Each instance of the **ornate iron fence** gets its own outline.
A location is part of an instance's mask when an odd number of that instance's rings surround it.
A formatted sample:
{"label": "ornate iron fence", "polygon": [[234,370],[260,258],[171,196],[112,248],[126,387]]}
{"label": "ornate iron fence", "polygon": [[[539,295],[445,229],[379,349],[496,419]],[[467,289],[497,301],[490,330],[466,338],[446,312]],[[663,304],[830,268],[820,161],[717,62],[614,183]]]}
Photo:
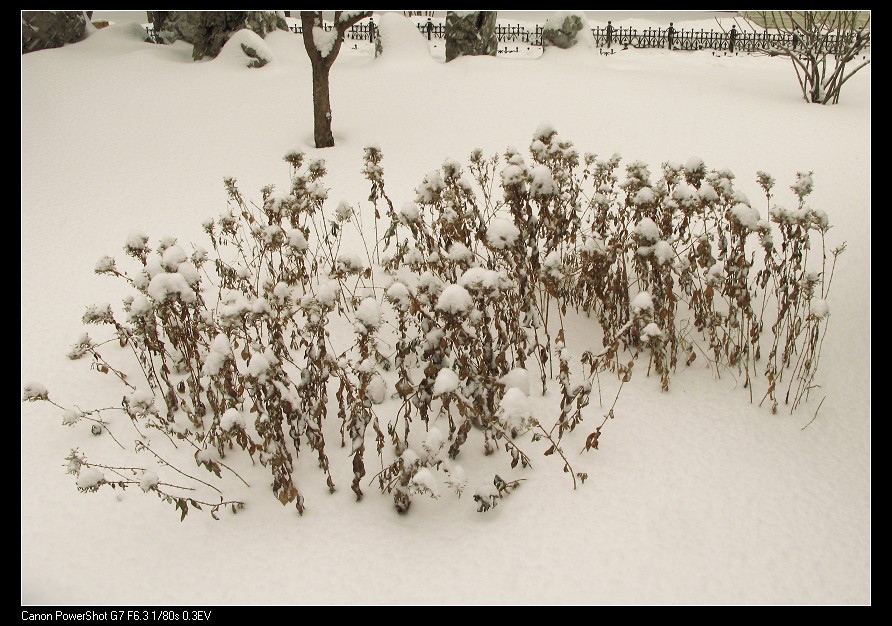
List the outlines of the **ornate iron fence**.
{"label": "ornate iron fence", "polygon": [[[747,31],[737,31],[736,26],[728,31],[720,31],[701,29],[676,29],[672,23],[667,27],[639,29],[631,27],[614,26],[609,21],[607,26],[596,26],[591,29],[595,44],[599,47],[646,48],[671,48],[675,50],[700,50],[704,49],[752,52],[781,47],[796,48],[801,44],[793,34]],[[541,47],[543,27],[536,25],[532,30],[518,24],[497,26],[496,33],[499,42],[518,42]],[[820,52],[839,53],[844,44],[851,42],[854,35],[829,34],[817,44]]]}
{"label": "ornate iron fence", "polygon": [[[737,31],[735,26],[729,31],[675,29],[672,23],[666,28],[656,28],[638,29],[630,27],[614,26],[609,21],[607,26],[597,26],[591,29],[595,44],[602,48],[671,48],[675,50],[701,50],[705,49],[734,52],[752,52],[784,47],[795,49],[802,44],[793,34],[747,31]],[[542,46],[542,26],[538,25],[531,29],[520,24],[512,25],[499,24],[496,28],[496,35],[499,43],[507,42],[537,46]],[[844,45],[852,41],[855,35],[829,34],[818,43],[818,51],[838,54]],[[352,26],[346,34],[346,39],[373,41],[377,33],[377,25],[367,22]],[[445,39],[445,23],[428,21],[417,25],[420,32],[429,39]],[[297,24],[290,27],[291,32],[302,34],[302,27]],[[155,40],[153,28],[147,27],[147,37]],[[327,23],[323,26],[326,31],[332,30],[332,25]]]}
{"label": "ornate iron fence", "polygon": [[[377,30],[377,26],[372,27],[371,22],[353,25],[345,35],[345,39],[356,40],[364,40],[373,41]],[[296,34],[302,34],[302,27],[299,23],[290,27],[291,31]],[[324,23],[323,27],[326,32],[330,32],[333,28],[332,24]]]}

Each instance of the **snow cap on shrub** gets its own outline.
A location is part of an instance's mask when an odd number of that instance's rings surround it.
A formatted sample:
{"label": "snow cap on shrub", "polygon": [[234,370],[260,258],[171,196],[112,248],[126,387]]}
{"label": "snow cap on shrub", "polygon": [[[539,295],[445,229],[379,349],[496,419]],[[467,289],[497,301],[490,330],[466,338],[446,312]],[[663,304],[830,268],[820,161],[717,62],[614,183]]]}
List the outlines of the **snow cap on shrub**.
{"label": "snow cap on shrub", "polygon": [[459,386],[459,378],[457,373],[448,368],[444,368],[439,371],[434,384],[433,392],[433,396],[436,397],[446,393],[451,393],[456,391]]}
{"label": "snow cap on shrub", "polygon": [[661,238],[661,232],[659,228],[652,219],[645,217],[635,225],[634,231],[641,239],[651,243],[654,243]]}
{"label": "snow cap on shrub", "polygon": [[24,386],[23,401],[48,400],[48,392],[45,386],[37,382],[29,382]]}
{"label": "snow cap on shrub", "polygon": [[436,305],[436,309],[452,315],[457,315],[462,313],[466,313],[473,308],[473,300],[467,289],[460,285],[456,284],[451,284],[446,287],[440,295]]}
{"label": "snow cap on shrub", "polygon": [[734,221],[743,227],[751,231],[758,230],[760,218],[759,211],[743,203],[739,203],[731,208],[731,215]]}
{"label": "snow cap on shrub", "polygon": [[409,304],[409,291],[405,284],[398,282],[394,282],[387,290],[386,295],[389,301],[393,303],[398,309],[406,309]]}
{"label": "snow cap on shrub", "polygon": [[356,311],[356,318],[367,330],[374,330],[381,324],[381,312],[380,307],[376,299],[369,297],[362,301]]}
{"label": "snow cap on shrub", "polygon": [[647,292],[640,292],[632,301],[631,306],[633,313],[638,314],[647,311],[653,311],[653,301],[651,295]]}
{"label": "snow cap on shrub", "polygon": [[518,227],[511,221],[503,218],[495,218],[490,223],[487,229],[486,236],[488,244],[495,249],[503,249],[513,247],[520,234]]}

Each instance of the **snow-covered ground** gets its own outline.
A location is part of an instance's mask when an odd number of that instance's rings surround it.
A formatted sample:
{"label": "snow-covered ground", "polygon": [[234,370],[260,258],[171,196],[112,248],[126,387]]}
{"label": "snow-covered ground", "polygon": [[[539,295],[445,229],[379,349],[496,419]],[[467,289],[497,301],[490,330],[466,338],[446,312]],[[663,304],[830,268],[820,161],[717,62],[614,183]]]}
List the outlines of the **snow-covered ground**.
{"label": "snow-covered ground", "polygon": [[[552,51],[539,58],[462,58],[447,64],[405,41],[404,56],[373,58],[370,49],[343,47],[331,76],[335,149],[314,149],[309,63],[299,36],[277,31],[264,40],[275,59],[262,69],[247,69],[233,54],[195,63],[187,44],[160,46],[141,41],[144,13],[96,15],[116,23],[80,43],[22,56],[21,385],[39,380],[59,404],[87,408],[120,404],[121,385],[64,355],[83,330],[83,307],[108,301],[117,308],[126,292],[116,281],[92,273],[98,257],[123,257],[123,242],[133,230],[208,246],[200,223],[225,209],[224,177],[235,177],[244,196],[258,201],[263,185],[288,186],[289,169],[282,156],[295,148],[327,161],[328,212],[344,198],[368,216],[368,183],[361,174],[363,148],[373,142],[382,148],[386,186],[399,207],[426,175],[451,157],[463,162],[476,147],[491,155],[513,145],[524,153],[537,126],[547,121],[582,151],[644,161],[657,173],[662,162],[701,157],[710,168],[728,168],[764,218],[756,172],[762,169],[778,179],[776,203],[792,206],[796,171],[814,171],[815,189],[808,203],[828,213],[832,244],[848,242],[833,279],[830,327],[812,400],[792,415],[754,406],[731,375],[716,380],[705,367],[678,368],[668,394],[639,370],[624,390],[596,451],[572,455],[573,468],[590,476],[577,491],[558,463],[537,457],[522,486],[493,511],[481,515],[469,497],[417,498],[407,516],[395,514],[392,499],[369,488],[361,504],[353,500],[347,451],[330,448],[338,491],[329,496],[322,474],[308,465],[302,484],[308,510],[302,517],[277,502],[263,482],[242,493],[249,507],[218,522],[195,510],[181,524],[178,513],[137,489],[79,494],[63,460],[73,446],[89,453],[110,442],[82,425],[62,427],[61,412],[43,402],[21,404],[21,598],[23,604],[655,604],[862,604],[870,602],[871,68],[848,81],[837,106],[806,105],[788,61],[754,56],[715,56],[709,51],[626,50],[611,56]],[[611,400],[587,408],[587,423],[599,423]],[[582,325],[574,355],[591,348]],[[465,470],[473,472],[477,451],[466,450]],[[617,21],[654,18],[623,13]],[[697,15],[707,29],[713,15]]]}

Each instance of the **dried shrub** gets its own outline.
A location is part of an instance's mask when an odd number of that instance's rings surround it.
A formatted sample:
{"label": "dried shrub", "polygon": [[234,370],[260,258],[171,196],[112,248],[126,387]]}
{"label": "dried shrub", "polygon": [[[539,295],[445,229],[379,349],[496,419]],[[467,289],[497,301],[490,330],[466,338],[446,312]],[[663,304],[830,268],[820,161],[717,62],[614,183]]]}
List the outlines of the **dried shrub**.
{"label": "dried shrub", "polygon": [[[828,295],[836,262],[845,245],[826,250],[827,215],[805,203],[814,186],[810,173],[800,173],[792,188],[798,208],[786,209],[773,203],[773,178],[757,174],[769,207],[767,221],[735,187],[732,172],[708,169],[700,159],[663,164],[657,181],[645,163],[631,162],[619,180],[620,157],[583,156],[548,125],[535,132],[527,159],[514,148],[488,158],[475,150],[466,168],[452,158],[424,176],[411,200],[397,208],[385,189],[382,150],[367,146],[362,167],[375,220],[371,229],[347,200],[326,211],[325,163],[294,152],[284,157],[292,171],[289,191],[262,188],[259,205],[245,200],[233,179],[224,180],[229,202],[224,214],[203,223],[211,247],[186,249],[169,236],[152,245],[145,233],[131,233],[124,245],[130,268],[105,255],[95,266],[96,273],[127,282],[133,291],[118,312],[106,303],[88,307],[82,321],[108,328],[109,339],[98,342],[85,333],[69,349],[69,359],[89,358],[96,372],[114,375],[125,390],[121,406],[85,410],[58,405],[38,382],[26,386],[23,401],[46,401],[61,409],[63,425],[88,424],[96,435],[108,433],[123,451],[121,428],[133,427],[139,464],[98,464],[73,449],[66,460],[80,491],[137,486],[174,505],[184,518],[190,508],[240,511],[245,502],[223,496],[224,472],[247,484],[226,461],[242,453],[269,470],[274,497],[304,513],[300,454],[310,455],[332,493],[337,489],[332,438],[338,439],[352,466],[351,489],[359,500],[374,482],[405,513],[416,496],[440,497],[446,488],[461,496],[469,481],[458,459],[503,454],[510,471],[531,469],[535,451],[558,460],[575,487],[588,476],[573,469],[568,444],[594,450],[642,353],[666,393],[673,373],[701,358],[716,375],[737,372],[752,398],[757,385],[775,412],[782,401],[795,410],[812,391],[829,316]],[[601,346],[584,351],[574,367],[564,322],[569,316],[588,315]],[[524,479],[493,477],[474,493],[480,511],[491,510]],[[619,389],[599,424],[586,435],[575,432],[597,406],[603,407],[601,374],[617,380]],[[556,389],[549,411],[533,410],[531,394],[544,393]],[[184,470],[184,454],[211,475],[201,478]],[[114,366],[108,349],[133,356],[132,365]],[[344,245],[346,234],[364,248]]]}

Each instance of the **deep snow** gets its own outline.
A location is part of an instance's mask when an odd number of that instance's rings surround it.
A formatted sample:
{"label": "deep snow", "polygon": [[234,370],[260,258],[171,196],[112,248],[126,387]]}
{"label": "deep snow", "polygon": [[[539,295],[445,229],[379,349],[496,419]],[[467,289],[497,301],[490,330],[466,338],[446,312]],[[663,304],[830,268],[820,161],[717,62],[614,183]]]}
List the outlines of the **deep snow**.
{"label": "deep snow", "polygon": [[[590,477],[576,492],[558,464],[536,457],[523,485],[495,510],[478,514],[470,495],[417,498],[409,515],[397,516],[389,499],[370,490],[358,505],[349,489],[349,448],[337,459],[339,492],[329,496],[321,474],[311,467],[302,484],[309,506],[303,518],[280,506],[262,482],[238,495],[249,500],[247,510],[216,522],[196,510],[181,524],[177,513],[139,490],[79,494],[63,460],[72,446],[88,452],[100,445],[85,425],[62,426],[63,413],[44,403],[21,404],[21,598],[23,604],[539,604],[861,604],[870,602],[870,269],[871,67],[847,82],[839,105],[823,107],[803,102],[792,68],[781,59],[632,49],[608,57],[557,53],[540,59],[462,58],[447,65],[418,56],[396,63],[344,46],[331,74],[335,149],[313,149],[309,61],[298,36],[279,32],[265,38],[274,61],[260,69],[247,69],[235,55],[194,63],[187,44],[158,46],[141,42],[141,25],[121,21],[75,45],[22,56],[21,387],[38,380],[58,403],[83,409],[120,403],[120,386],[64,354],[85,330],[80,318],[88,305],[119,302],[127,290],[92,270],[103,254],[121,258],[123,244],[133,232],[207,246],[200,222],[225,208],[224,176],[236,177],[243,195],[256,200],[263,184],[288,185],[288,168],[281,156],[297,147],[328,162],[329,212],[344,198],[359,211],[369,211],[367,181],[360,175],[363,148],[373,142],[382,149],[386,185],[398,208],[412,200],[425,175],[451,157],[463,162],[475,147],[491,155],[513,145],[524,153],[540,123],[549,122],[581,151],[644,160],[655,173],[663,161],[700,157],[710,168],[728,168],[764,217],[755,173],[762,169],[777,178],[778,202],[791,207],[796,171],[814,171],[810,205],[828,212],[833,243],[849,242],[835,274],[817,397],[793,415],[754,406],[730,376],[716,381],[704,368],[679,369],[668,393],[637,371],[600,438],[600,449],[572,457],[575,467]],[[612,398],[588,408],[587,424],[599,423]],[[578,358],[585,346],[569,346]]]}

